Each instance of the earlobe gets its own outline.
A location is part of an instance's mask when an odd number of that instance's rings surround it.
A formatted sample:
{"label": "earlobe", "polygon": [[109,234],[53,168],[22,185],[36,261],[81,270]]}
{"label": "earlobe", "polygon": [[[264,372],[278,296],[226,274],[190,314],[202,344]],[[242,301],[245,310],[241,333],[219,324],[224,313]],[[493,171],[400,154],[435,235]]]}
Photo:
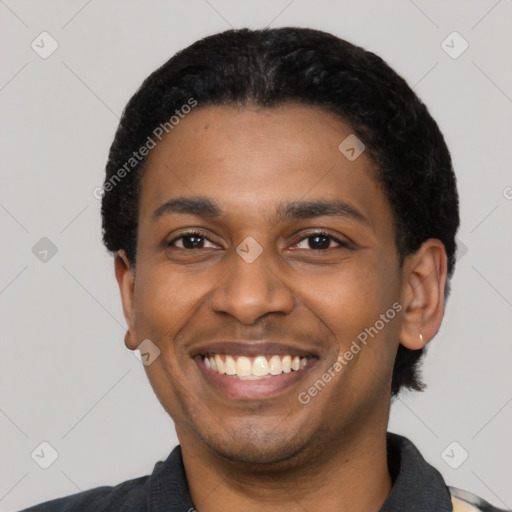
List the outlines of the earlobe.
{"label": "earlobe", "polygon": [[127,331],[125,335],[125,346],[134,351],[138,345],[135,327],[134,314],[134,293],[135,277],[132,266],[123,250],[119,250],[115,255],[114,263],[115,267],[115,273],[119,288],[122,302],[124,316],[127,323]]}
{"label": "earlobe", "polygon": [[438,331],[443,317],[444,309],[444,293],[447,276],[447,258],[445,248],[441,241],[434,239],[429,239],[413,254],[407,257],[403,269],[402,302],[404,311],[399,339],[402,345],[412,350],[420,350],[433,338]]}

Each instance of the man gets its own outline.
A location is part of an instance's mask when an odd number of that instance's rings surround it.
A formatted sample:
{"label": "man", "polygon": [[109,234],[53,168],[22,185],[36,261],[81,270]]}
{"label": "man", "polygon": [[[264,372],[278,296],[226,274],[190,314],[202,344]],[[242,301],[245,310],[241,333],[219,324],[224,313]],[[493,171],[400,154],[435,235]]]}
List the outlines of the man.
{"label": "man", "polygon": [[386,432],[391,398],[403,388],[422,390],[417,368],[425,346],[439,331],[455,263],[455,237],[459,224],[457,187],[448,150],[435,121],[407,84],[378,57],[329,34],[307,29],[284,28],[258,31],[232,30],[206,38],[181,51],[148,78],[126,107],[111,149],[102,194],[103,235],[106,246],[115,256],[115,270],[127,323],[126,347],[140,350],[150,383],[164,408],[173,418],[180,443],[165,461],[156,464],[153,474],[110,487],[94,489],[28,509],[32,511],[336,511],[436,511],[499,510],[473,496],[446,486],[439,472],[427,464],[410,440]]}

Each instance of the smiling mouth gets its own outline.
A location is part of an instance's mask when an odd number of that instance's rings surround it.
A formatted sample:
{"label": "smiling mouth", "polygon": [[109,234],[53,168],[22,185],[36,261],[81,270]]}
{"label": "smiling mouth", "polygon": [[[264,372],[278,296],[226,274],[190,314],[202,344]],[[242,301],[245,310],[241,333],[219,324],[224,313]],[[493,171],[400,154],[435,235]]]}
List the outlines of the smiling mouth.
{"label": "smiling mouth", "polygon": [[221,354],[201,355],[204,366],[217,374],[224,375],[241,380],[254,380],[267,379],[284,374],[289,374],[303,369],[307,365],[311,358],[289,355],[273,355],[269,357],[264,355],[260,355],[253,357]]}

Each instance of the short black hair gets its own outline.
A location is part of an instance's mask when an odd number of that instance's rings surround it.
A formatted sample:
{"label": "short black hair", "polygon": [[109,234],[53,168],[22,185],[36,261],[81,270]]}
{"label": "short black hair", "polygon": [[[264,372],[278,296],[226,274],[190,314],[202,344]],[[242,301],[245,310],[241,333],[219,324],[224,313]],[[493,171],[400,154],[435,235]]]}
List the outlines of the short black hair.
{"label": "short black hair", "polygon": [[[396,245],[401,265],[405,256],[416,251],[426,239],[435,238],[443,242],[448,258],[448,280],[444,296],[449,294],[449,281],[454,271],[456,248],[455,236],[459,225],[459,200],[450,155],[441,131],[423,103],[403,79],[378,56],[331,34],[312,29],[289,27],[257,30],[243,29],[230,30],[203,38],[177,53],[145,80],[125,108],[109,153],[102,199],[103,240],[107,249],[113,252],[123,249],[131,263],[135,266],[140,182],[146,159],[140,149],[149,146],[163,129],[169,133],[178,118],[176,114],[187,112],[184,105],[225,105],[241,107],[249,105],[270,108],[289,102],[299,102],[326,110],[350,125],[356,135],[366,146],[366,153],[377,168],[376,180],[385,192],[393,213]],[[422,390],[424,386],[419,377],[418,368],[423,350],[410,350],[400,345],[396,357],[392,381],[393,397],[403,388]]]}

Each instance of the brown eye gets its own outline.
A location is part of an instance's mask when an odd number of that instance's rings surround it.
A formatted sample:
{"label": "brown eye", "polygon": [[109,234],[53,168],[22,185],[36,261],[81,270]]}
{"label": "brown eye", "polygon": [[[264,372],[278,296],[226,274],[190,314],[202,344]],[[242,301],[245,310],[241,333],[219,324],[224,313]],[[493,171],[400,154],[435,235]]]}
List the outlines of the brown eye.
{"label": "brown eye", "polygon": [[167,244],[169,247],[173,247],[181,249],[201,249],[205,247],[205,243],[209,242],[209,243],[213,244],[206,236],[201,233],[195,232],[189,232],[181,235],[177,237],[172,240]]}
{"label": "brown eye", "polygon": [[317,232],[318,233],[313,233],[301,239],[298,243],[293,246],[293,248],[301,249],[324,250],[335,248],[335,247],[331,246],[332,241],[339,246],[342,247],[348,248],[348,244],[327,233]]}

